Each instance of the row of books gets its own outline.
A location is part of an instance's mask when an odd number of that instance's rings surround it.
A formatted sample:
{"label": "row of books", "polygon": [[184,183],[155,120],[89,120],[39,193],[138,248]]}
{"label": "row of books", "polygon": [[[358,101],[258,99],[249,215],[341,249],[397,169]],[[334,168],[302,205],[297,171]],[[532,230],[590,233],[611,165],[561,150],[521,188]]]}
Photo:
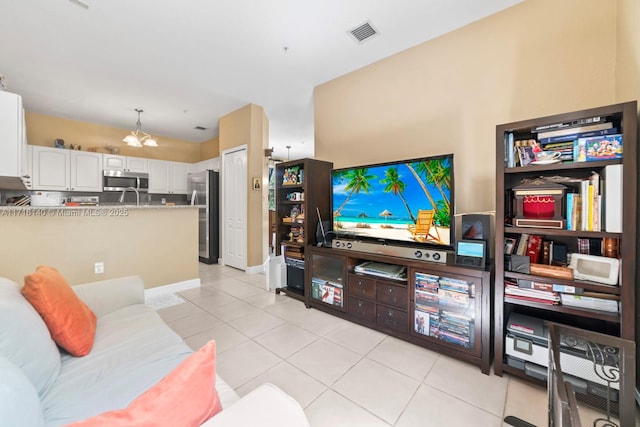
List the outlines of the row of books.
{"label": "row of books", "polygon": [[610,312],[619,314],[620,308],[618,296],[614,295],[595,292],[587,292],[582,289],[572,286],[557,284],[544,283],[520,279],[505,279],[505,295],[513,299],[551,305],[560,305],[577,308]]}
{"label": "row of books", "polygon": [[564,266],[568,263],[567,256],[567,245],[550,240],[546,240],[540,235],[523,233],[518,236],[510,237],[505,238],[505,254],[514,254],[518,255],[529,256],[531,263],[539,264]]}
{"label": "row of books", "polygon": [[521,140],[515,140],[515,136],[512,132],[505,135],[505,154],[504,159],[506,167],[526,166],[536,161],[535,155],[536,151],[554,151],[561,154],[557,161],[577,162],[604,160],[622,158],[623,152],[623,138],[614,124],[605,117],[594,117],[563,123],[552,124],[531,129],[536,138],[529,138]]}
{"label": "row of books", "polygon": [[[566,244],[545,239],[539,235],[531,235],[524,233],[518,236],[505,238],[505,255],[513,254],[529,256],[531,263],[549,265],[557,265],[564,266],[569,263],[570,255]],[[577,253],[584,254],[617,258],[620,250],[620,239],[612,238],[576,238]],[[512,250],[513,246],[517,249]]]}
{"label": "row of books", "polygon": [[566,194],[566,230],[621,232],[622,216],[623,166],[618,164],[605,166],[601,175],[593,171],[589,178],[578,182],[577,192]]}

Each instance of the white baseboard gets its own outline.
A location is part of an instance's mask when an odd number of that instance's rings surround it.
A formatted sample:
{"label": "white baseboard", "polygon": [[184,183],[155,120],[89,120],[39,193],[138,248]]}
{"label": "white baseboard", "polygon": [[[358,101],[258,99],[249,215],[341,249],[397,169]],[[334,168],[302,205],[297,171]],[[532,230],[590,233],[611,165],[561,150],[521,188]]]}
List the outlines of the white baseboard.
{"label": "white baseboard", "polygon": [[183,291],[194,288],[197,288],[201,286],[201,282],[199,278],[195,278],[197,279],[193,279],[171,284],[145,289],[145,298],[153,297],[170,293],[175,293]]}
{"label": "white baseboard", "polygon": [[247,267],[246,272],[248,274],[257,274],[264,273],[265,271],[264,265],[259,265],[257,266]]}

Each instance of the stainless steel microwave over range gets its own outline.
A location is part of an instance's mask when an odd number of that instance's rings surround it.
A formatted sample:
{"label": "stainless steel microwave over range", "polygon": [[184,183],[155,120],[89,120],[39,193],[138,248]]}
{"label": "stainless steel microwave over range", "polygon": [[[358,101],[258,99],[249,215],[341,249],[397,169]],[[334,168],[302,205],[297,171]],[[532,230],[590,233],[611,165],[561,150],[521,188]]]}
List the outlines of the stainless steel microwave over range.
{"label": "stainless steel microwave over range", "polygon": [[128,188],[133,188],[141,192],[147,192],[149,187],[149,173],[139,173],[116,170],[103,170],[103,191],[123,191]]}

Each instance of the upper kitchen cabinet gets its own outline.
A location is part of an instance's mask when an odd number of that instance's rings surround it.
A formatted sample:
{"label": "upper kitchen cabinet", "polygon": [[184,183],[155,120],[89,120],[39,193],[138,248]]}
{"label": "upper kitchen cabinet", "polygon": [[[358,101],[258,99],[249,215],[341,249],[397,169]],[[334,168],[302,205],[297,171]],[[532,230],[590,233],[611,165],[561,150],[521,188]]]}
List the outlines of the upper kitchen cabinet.
{"label": "upper kitchen cabinet", "polygon": [[33,190],[98,192],[102,192],[102,177],[103,161],[102,154],[97,153],[34,146],[32,146]]}
{"label": "upper kitchen cabinet", "polygon": [[0,176],[11,177],[22,177],[27,174],[27,158],[26,133],[24,121],[24,111],[22,105],[22,100],[20,96],[9,92],[0,91]]}
{"label": "upper kitchen cabinet", "polygon": [[148,164],[149,160],[145,158],[124,156],[108,154],[103,154],[103,165],[105,170],[117,170],[141,173],[146,173],[149,171]]}
{"label": "upper kitchen cabinet", "polygon": [[158,160],[149,160],[149,193],[164,194],[187,194],[187,178],[189,171],[190,164],[186,163]]}
{"label": "upper kitchen cabinet", "polygon": [[201,172],[205,170],[213,170],[220,171],[220,157],[215,157],[217,158],[213,158],[194,163],[190,165],[190,173],[194,173]]}

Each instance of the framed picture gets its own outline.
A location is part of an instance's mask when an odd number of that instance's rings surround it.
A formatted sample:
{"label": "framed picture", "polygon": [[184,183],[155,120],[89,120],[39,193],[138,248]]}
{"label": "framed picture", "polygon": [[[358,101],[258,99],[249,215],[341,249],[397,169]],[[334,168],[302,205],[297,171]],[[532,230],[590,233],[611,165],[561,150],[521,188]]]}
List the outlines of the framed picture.
{"label": "framed picture", "polygon": [[516,239],[512,238],[505,238],[504,241],[504,254],[507,255],[511,255],[515,249],[516,241]]}
{"label": "framed picture", "polygon": [[253,177],[252,180],[252,186],[253,190],[260,190],[261,188],[261,179],[258,177]]}

